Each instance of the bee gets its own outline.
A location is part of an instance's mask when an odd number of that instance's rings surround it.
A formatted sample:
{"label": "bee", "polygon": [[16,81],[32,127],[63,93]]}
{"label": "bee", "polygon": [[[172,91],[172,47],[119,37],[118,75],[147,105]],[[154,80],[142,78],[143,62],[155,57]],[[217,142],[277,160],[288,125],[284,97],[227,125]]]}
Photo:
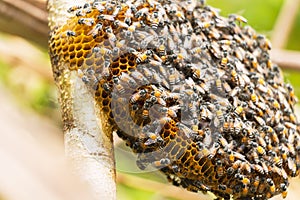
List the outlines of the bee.
{"label": "bee", "polygon": [[264,126],[266,125],[265,121],[260,117],[258,116],[254,116],[254,118],[257,122],[259,125]]}
{"label": "bee", "polygon": [[[232,164],[232,168],[235,170],[238,170],[242,164],[243,161],[239,160],[238,160],[234,161],[234,163]],[[233,160],[233,159],[232,158],[232,160]]]}
{"label": "bee", "polygon": [[[214,8],[210,6],[205,6],[204,9],[208,11],[212,14],[212,17],[218,17],[219,15],[220,9]],[[200,2],[205,2],[204,0]],[[205,3],[201,4],[203,5]]]}
{"label": "bee", "polygon": [[87,33],[87,35],[92,35],[94,39],[95,37],[96,39],[96,37],[99,33],[100,29],[101,31],[103,27],[102,22],[101,24],[100,22],[96,24],[94,28]]}
{"label": "bee", "polygon": [[190,52],[192,55],[201,53],[202,49],[201,47],[196,47],[192,49],[191,50]]}
{"label": "bee", "polygon": [[66,31],[66,35],[69,37],[77,36],[75,35],[77,34],[73,31],[70,30]]}
{"label": "bee", "polygon": [[96,1],[94,1],[92,5],[92,8],[97,9],[101,14],[105,9],[105,8],[100,2]]}
{"label": "bee", "polygon": [[267,145],[263,137],[259,137],[258,140],[258,144],[262,146],[264,148],[266,148]]}
{"label": "bee", "polygon": [[118,5],[115,7],[114,13],[113,11],[112,16],[116,17],[119,13],[122,8],[122,6]]}
{"label": "bee", "polygon": [[82,25],[91,26],[95,23],[93,18],[81,18],[78,20],[78,24]]}
{"label": "bee", "polygon": [[218,141],[221,146],[225,149],[229,147],[229,145],[227,141],[224,137],[222,137],[221,133],[218,137]]}
{"label": "bee", "polygon": [[116,28],[120,27],[121,28],[127,28],[129,31],[129,26],[125,23],[119,20],[114,20],[114,22],[113,23]]}
{"label": "bee", "polygon": [[170,107],[167,109],[167,113],[170,117],[174,118],[177,117],[177,113],[180,108],[180,106],[179,105],[175,105],[175,106]]}
{"label": "bee", "polygon": [[234,122],[231,126],[234,127],[234,131],[231,130],[231,132],[234,132],[235,134],[239,134],[244,126],[243,122],[241,121],[243,120],[241,120],[237,118],[236,118]]}
{"label": "bee", "polygon": [[220,147],[220,144],[216,142],[215,142],[211,148],[209,150],[209,155],[206,157],[210,160],[215,156],[217,152]]}
{"label": "bee", "polygon": [[231,91],[231,86],[227,83],[229,82],[224,81],[222,85],[224,89],[225,93],[230,93]]}
{"label": "bee", "polygon": [[237,106],[239,107],[236,107],[233,113],[235,116],[240,116],[244,110],[245,109],[241,106]]}
{"label": "bee", "polygon": [[159,45],[159,47],[157,49],[158,54],[161,56],[166,55],[166,48],[164,44],[163,44]]}
{"label": "bee", "polygon": [[76,5],[74,6],[73,6],[69,8],[68,8],[67,12],[70,13],[82,8],[82,6],[80,5]]}
{"label": "bee", "polygon": [[171,85],[175,85],[177,77],[177,75],[175,71],[173,73],[172,71],[168,78]]}
{"label": "bee", "polygon": [[145,89],[141,89],[143,90],[140,90],[131,96],[131,97],[129,101],[132,105],[133,104],[140,100],[140,99],[145,97],[148,91]]}
{"label": "bee", "polygon": [[143,67],[142,70],[142,72],[145,76],[147,78],[150,80],[151,80],[153,76],[153,72],[148,68],[147,67]]}
{"label": "bee", "polygon": [[280,184],[280,186],[282,193],[281,192],[282,198],[286,198],[287,196],[287,185],[285,183],[281,183],[283,184]]}
{"label": "bee", "polygon": [[241,47],[235,47],[234,50],[234,55],[241,61],[243,61],[245,57],[246,54],[244,49]]}
{"label": "bee", "polygon": [[125,93],[125,89],[123,85],[124,84],[116,84],[115,87],[120,94],[124,94]]}
{"label": "bee", "polygon": [[265,36],[261,35],[258,35],[257,38],[259,42],[260,47],[263,49],[267,50],[271,50],[272,46],[270,40],[268,40]]}
{"label": "bee", "polygon": [[108,83],[104,83],[102,86],[104,90],[104,91],[109,92],[111,91],[111,88]]}
{"label": "bee", "polygon": [[209,38],[211,38],[217,40],[219,40],[221,36],[221,35],[218,31],[217,29],[213,28],[212,27],[210,31],[209,32],[209,36],[208,34]]}
{"label": "bee", "polygon": [[256,176],[252,185],[253,191],[253,192],[257,192],[256,191],[260,183],[260,179],[259,176]]}
{"label": "bee", "polygon": [[[251,157],[252,157],[255,163],[259,163],[259,157],[257,153],[257,150],[253,150],[251,153]],[[256,167],[259,169],[258,167],[259,165]],[[263,170],[262,169],[262,171],[263,171]]]}
{"label": "bee", "polygon": [[137,56],[136,61],[137,64],[145,62],[148,60],[148,56],[146,52],[142,53],[134,52],[133,54]]}
{"label": "bee", "polygon": [[112,15],[110,15],[102,14],[98,16],[97,18],[98,20],[102,20],[113,21],[111,22],[115,21],[115,17]]}
{"label": "bee", "polygon": [[200,115],[202,120],[211,120],[212,119],[212,115],[213,115],[207,108],[203,106],[204,107],[200,108],[201,112],[200,110]]}
{"label": "bee", "polygon": [[275,186],[275,185],[272,179],[270,177],[269,179],[268,177],[267,182],[269,186],[269,189],[272,194],[274,194],[276,189]]}
{"label": "bee", "polygon": [[207,29],[211,27],[213,24],[214,26],[214,22],[210,21],[212,22],[198,22],[197,24],[200,29]]}
{"label": "bee", "polygon": [[251,100],[255,105],[258,101],[258,98],[256,94],[253,92],[251,95]]}
{"label": "bee", "polygon": [[239,15],[234,14],[230,14],[228,18],[230,22],[236,21],[240,23],[247,23],[248,22],[247,19]]}
{"label": "bee", "polygon": [[176,125],[183,134],[184,132],[184,134],[187,138],[191,138],[192,137],[194,133],[192,129],[189,128],[189,127],[182,123],[178,122],[177,121]]}
{"label": "bee", "polygon": [[288,153],[287,155],[288,151],[286,148],[287,147],[281,146],[280,146],[279,150],[281,157],[282,158],[284,162],[286,162],[288,158]]}
{"label": "bee", "polygon": [[104,62],[102,74],[103,77],[109,77],[110,73],[110,67],[109,69],[111,62],[110,64],[110,60],[105,60]]}
{"label": "bee", "polygon": [[273,163],[277,166],[280,167],[282,167],[282,159],[278,156],[277,156],[276,152],[274,156],[272,156]]}
{"label": "bee", "polygon": [[263,167],[262,167],[258,164],[254,164],[253,167],[254,170],[261,174],[264,174],[264,170]]}
{"label": "bee", "polygon": [[100,54],[105,56],[106,55],[111,55],[112,53],[112,51],[111,50],[104,47],[98,48],[100,47],[94,47],[93,50],[94,53],[100,53]]}
{"label": "bee", "polygon": [[145,119],[149,118],[149,110],[145,109],[142,111],[142,115],[143,119]]}
{"label": "bee", "polygon": [[130,26],[130,25],[132,21],[131,20],[133,16],[132,9],[128,8],[126,11],[124,16],[125,16],[124,22],[128,25]]}
{"label": "bee", "polygon": [[219,109],[219,110],[216,111],[216,116],[217,122],[215,124],[216,127],[221,126],[223,126],[224,120],[224,115],[223,111]]}
{"label": "bee", "polygon": [[212,41],[214,42],[211,42],[210,46],[209,44],[209,49],[212,54],[217,58],[221,58],[222,52],[221,54],[220,48],[217,42],[216,41]]}
{"label": "bee", "polygon": [[228,57],[226,56],[221,59],[221,64],[222,66],[226,66],[228,62]]}
{"label": "bee", "polygon": [[232,68],[230,72],[231,75],[231,79],[232,81],[237,83],[238,81],[238,74],[236,70]]}
{"label": "bee", "polygon": [[153,12],[153,15],[156,16],[157,16],[157,17],[155,17],[151,20],[151,24],[150,25],[152,29],[156,30],[158,27],[160,20],[158,17],[158,13],[157,15],[157,12]]}
{"label": "bee", "polygon": [[224,168],[223,168],[221,160],[217,160],[216,163],[216,172],[218,177],[220,177],[224,175]]}
{"label": "bee", "polygon": [[[135,13],[134,17],[138,19],[141,17],[146,16],[149,14],[149,8],[145,7],[139,10]],[[131,10],[130,8],[129,10]]]}

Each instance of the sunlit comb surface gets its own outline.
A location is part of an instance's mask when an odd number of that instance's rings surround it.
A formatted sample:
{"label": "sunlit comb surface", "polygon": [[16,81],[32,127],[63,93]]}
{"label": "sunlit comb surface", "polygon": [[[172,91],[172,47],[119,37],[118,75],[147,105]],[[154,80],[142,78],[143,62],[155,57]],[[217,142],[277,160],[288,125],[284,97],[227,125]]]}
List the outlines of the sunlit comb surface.
{"label": "sunlit comb surface", "polygon": [[293,110],[296,99],[292,86],[284,83],[279,67],[271,62],[269,54],[272,45],[263,35],[259,35],[250,27],[246,25],[247,20],[237,15],[231,15],[227,18],[220,16],[218,9],[208,6],[202,1],[133,0],[113,1],[95,1],[83,5],[79,5],[68,9],[75,16],[62,27],[57,28],[51,33],[50,44],[50,54],[54,70],[54,75],[57,81],[63,70],[75,70],[94,95],[101,109],[110,122],[109,126],[115,131],[138,156],[137,165],[143,170],[150,164],[163,172],[174,185],[181,186],[191,191],[213,192],[219,199],[267,199],[280,193],[285,198],[287,194],[288,178],[298,176],[300,164],[299,158],[300,146],[299,125]]}

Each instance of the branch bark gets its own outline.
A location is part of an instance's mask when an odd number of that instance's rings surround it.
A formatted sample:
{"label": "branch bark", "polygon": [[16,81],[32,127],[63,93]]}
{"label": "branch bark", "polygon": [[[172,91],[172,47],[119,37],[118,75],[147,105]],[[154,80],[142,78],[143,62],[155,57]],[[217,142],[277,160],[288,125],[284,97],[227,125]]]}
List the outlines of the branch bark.
{"label": "branch bark", "polygon": [[[107,126],[107,121],[101,114],[92,94],[90,92],[79,76],[76,71],[69,71],[67,63],[61,63],[58,69],[63,69],[58,77],[55,77],[59,88],[64,125],[65,145],[66,154],[70,159],[73,164],[75,170],[89,185],[93,191],[95,200],[105,199],[110,200],[116,199],[115,170],[115,164],[114,159],[112,133]],[[61,26],[67,23],[69,17],[67,12],[67,8],[85,2],[82,0],[75,1],[63,0],[48,0],[49,18],[49,23],[50,29]],[[58,68],[53,64],[52,68]]]}

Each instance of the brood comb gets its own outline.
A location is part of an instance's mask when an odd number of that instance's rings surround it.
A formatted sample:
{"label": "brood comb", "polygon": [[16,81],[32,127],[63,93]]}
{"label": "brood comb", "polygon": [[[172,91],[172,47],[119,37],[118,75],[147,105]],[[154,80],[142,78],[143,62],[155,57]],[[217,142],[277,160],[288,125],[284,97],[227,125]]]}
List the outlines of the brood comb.
{"label": "brood comb", "polygon": [[294,113],[295,96],[292,86],[284,83],[279,67],[271,62],[269,54],[272,44],[263,36],[258,34],[249,26],[244,24],[248,21],[239,15],[231,15],[227,18],[220,16],[218,10],[207,5],[202,1],[135,0],[107,1],[95,1],[73,7],[68,10],[74,16],[63,26],[53,30],[49,41],[54,75],[57,80],[65,63],[69,70],[75,70],[93,94],[99,104],[102,113],[109,118],[110,126],[138,156],[137,164],[142,170],[150,164],[163,172],[174,185],[181,186],[191,191],[213,192],[219,199],[267,199],[279,194],[286,198],[289,177],[294,177],[299,175],[300,127]]}

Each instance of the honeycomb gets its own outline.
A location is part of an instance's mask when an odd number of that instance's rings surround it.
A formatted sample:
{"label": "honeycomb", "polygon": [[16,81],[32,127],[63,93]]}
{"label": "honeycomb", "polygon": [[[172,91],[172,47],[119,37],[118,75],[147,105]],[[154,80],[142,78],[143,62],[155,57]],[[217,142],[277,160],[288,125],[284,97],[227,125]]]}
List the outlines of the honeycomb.
{"label": "honeycomb", "polygon": [[267,199],[279,194],[286,198],[290,177],[299,176],[300,127],[294,112],[294,106],[297,100],[291,85],[284,83],[280,68],[270,60],[271,43],[266,37],[257,33],[247,24],[247,20],[241,16],[233,14],[226,17],[219,16],[219,10],[208,5],[203,1],[136,0],[106,1],[93,0],[89,3],[72,7],[67,11],[74,15],[64,26],[55,28],[50,34],[49,44],[54,76],[57,81],[65,70],[75,71],[92,93],[102,112],[109,120],[109,125],[126,143],[138,155],[137,164],[139,168],[144,169],[150,165],[155,167],[165,174],[170,182],[194,192],[212,192],[220,199]]}

